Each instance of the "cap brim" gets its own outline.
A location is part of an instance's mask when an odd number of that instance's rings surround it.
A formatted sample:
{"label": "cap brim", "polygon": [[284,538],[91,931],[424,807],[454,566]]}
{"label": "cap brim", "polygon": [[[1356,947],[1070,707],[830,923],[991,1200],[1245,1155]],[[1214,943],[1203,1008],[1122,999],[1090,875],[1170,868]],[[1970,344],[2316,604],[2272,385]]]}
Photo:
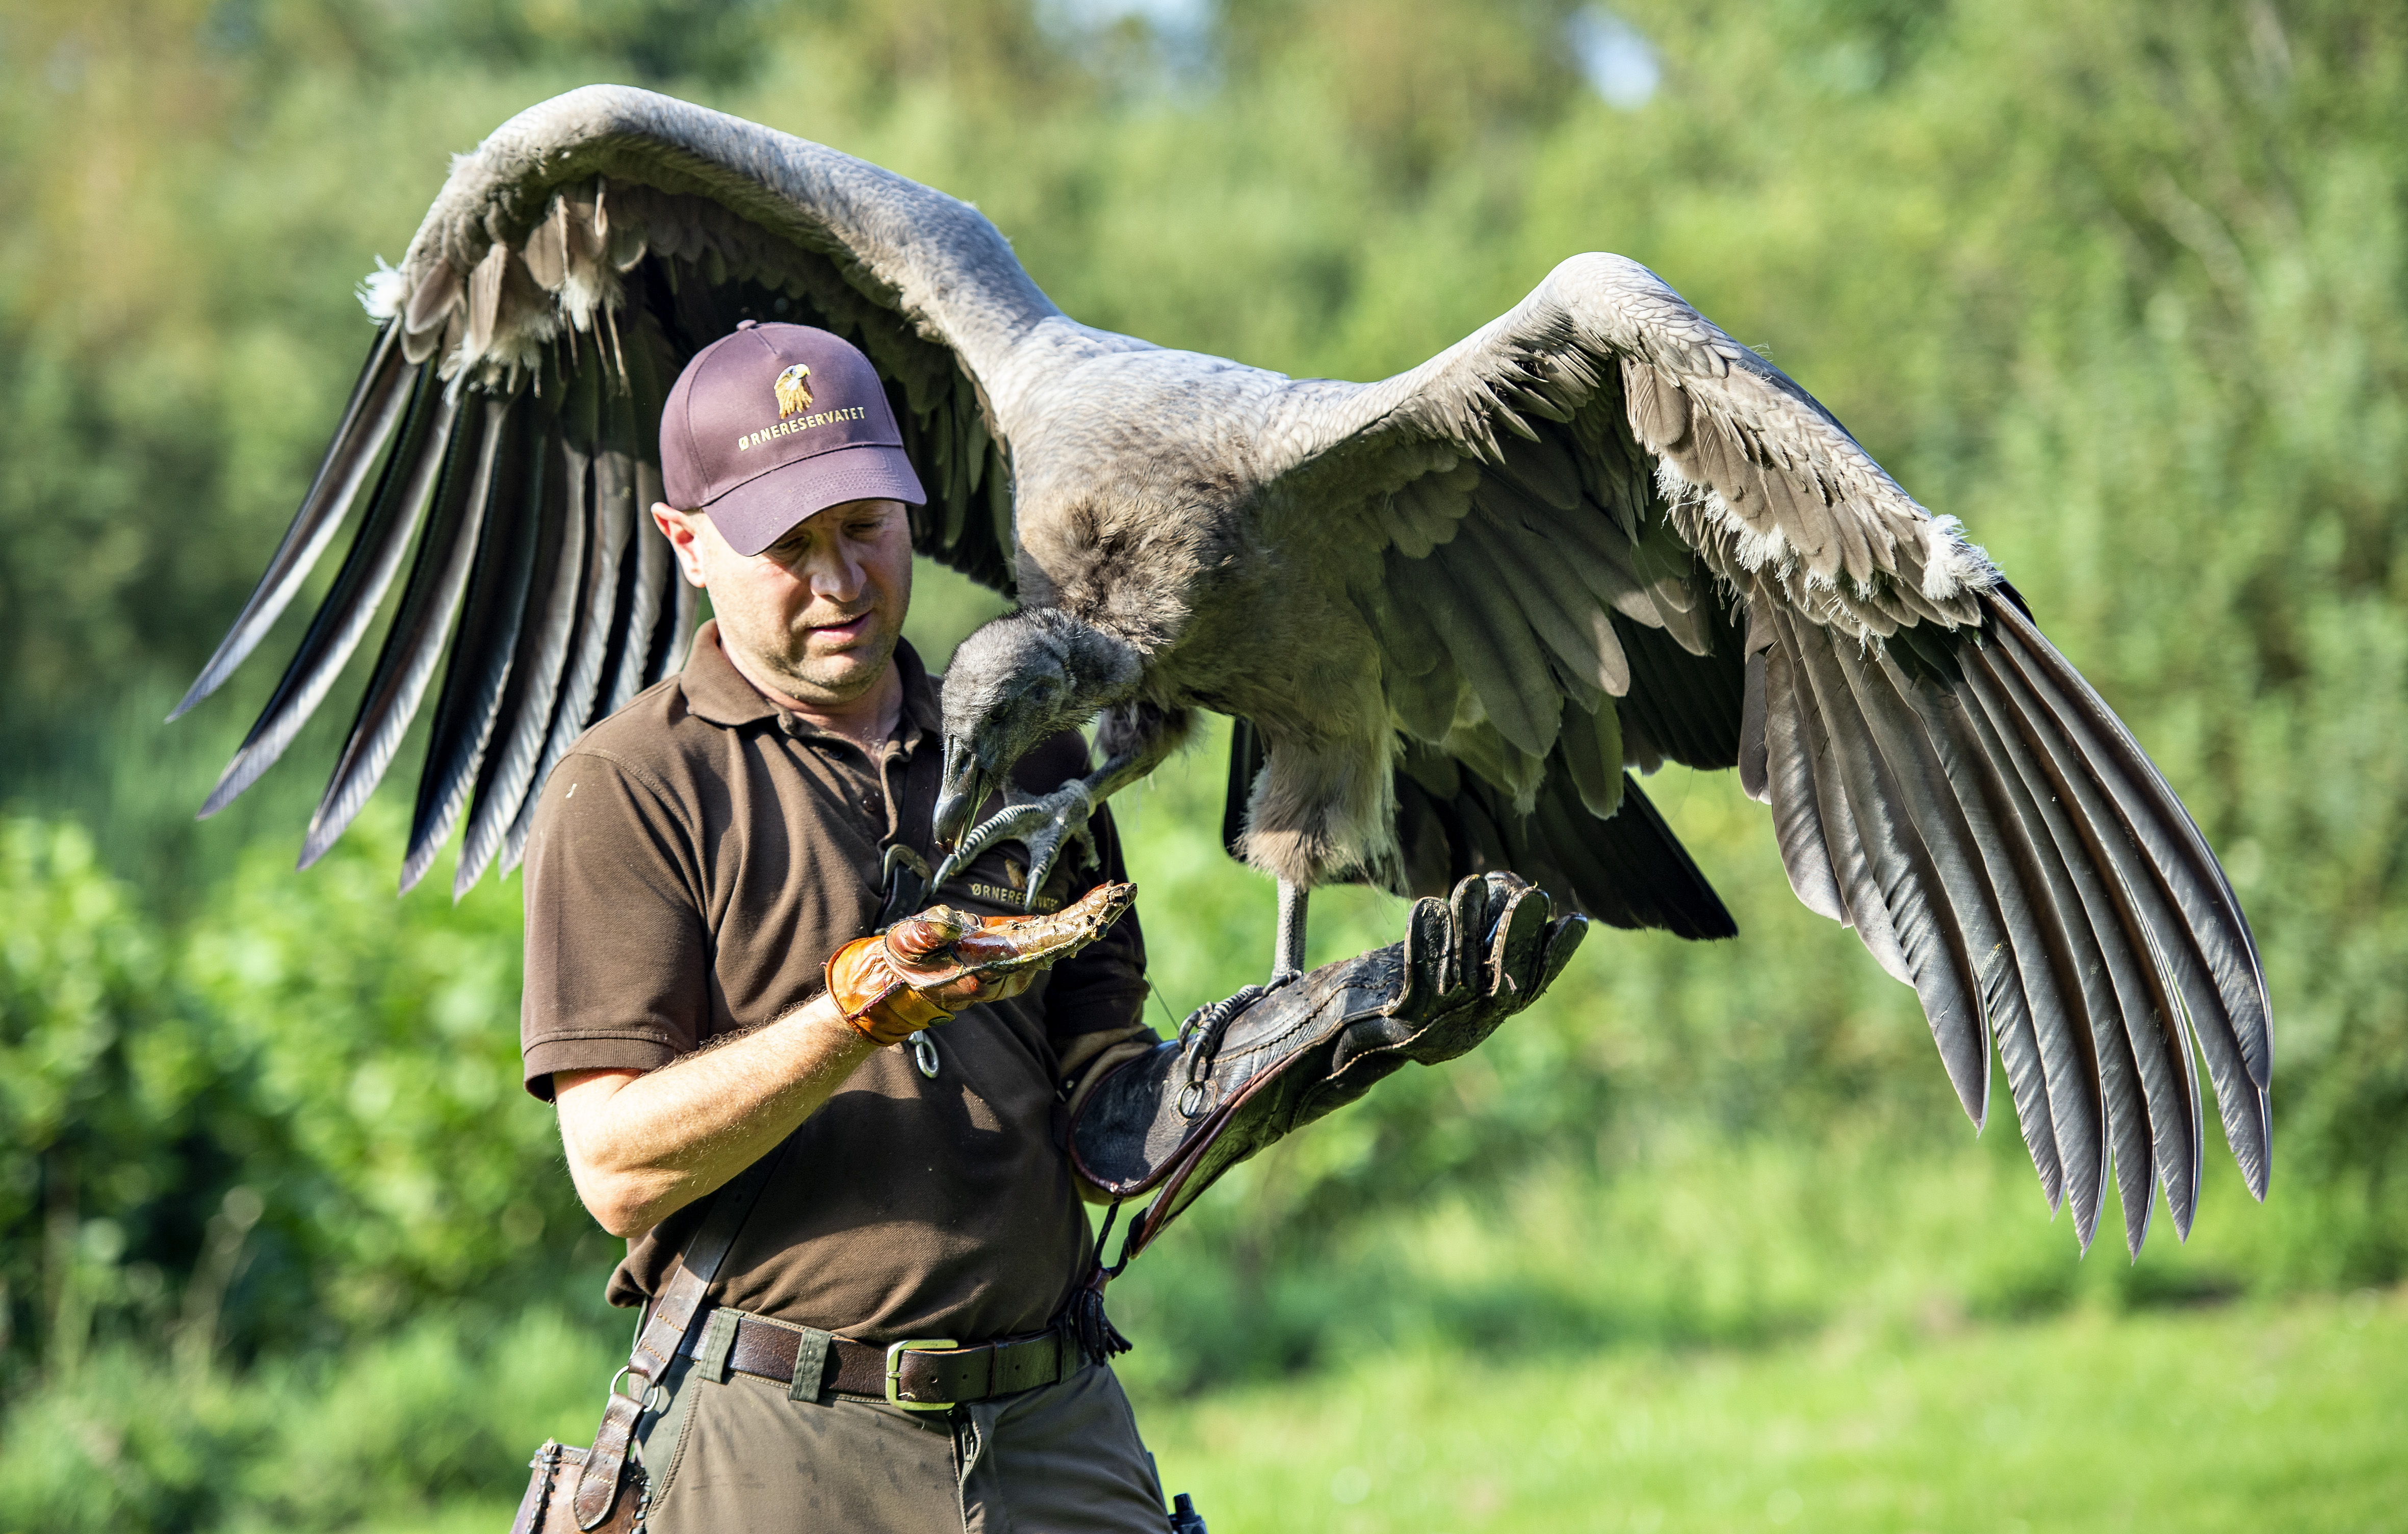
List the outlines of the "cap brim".
{"label": "cap brim", "polygon": [[727,491],[703,509],[726,542],[739,554],[752,556],[772,545],[801,522],[832,506],[866,499],[889,499],[915,506],[925,504],[925,494],[906,454],[900,447],[873,443],[839,448],[771,469]]}

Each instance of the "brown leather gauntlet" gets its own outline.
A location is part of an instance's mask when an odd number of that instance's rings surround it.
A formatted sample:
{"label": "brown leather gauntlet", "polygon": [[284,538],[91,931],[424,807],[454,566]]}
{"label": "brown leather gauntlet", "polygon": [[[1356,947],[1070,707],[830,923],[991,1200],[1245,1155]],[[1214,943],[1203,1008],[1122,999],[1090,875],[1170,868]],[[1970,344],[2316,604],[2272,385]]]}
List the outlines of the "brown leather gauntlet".
{"label": "brown leather gauntlet", "polygon": [[1099,938],[1133,902],[1134,884],[1108,881],[1059,912],[1027,917],[982,917],[941,905],[898,923],[883,934],[854,939],[829,958],[824,971],[828,992],[848,1022],[880,1045],[898,1042],[953,1015],[946,1002],[963,1006],[977,998],[957,983],[967,980],[982,984],[1060,961]]}

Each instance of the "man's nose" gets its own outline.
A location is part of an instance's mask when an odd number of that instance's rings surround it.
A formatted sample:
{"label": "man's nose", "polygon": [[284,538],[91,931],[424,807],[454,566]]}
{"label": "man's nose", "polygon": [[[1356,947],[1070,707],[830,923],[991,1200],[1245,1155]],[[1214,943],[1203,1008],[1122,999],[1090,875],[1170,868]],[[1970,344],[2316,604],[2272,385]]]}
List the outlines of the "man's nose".
{"label": "man's nose", "polygon": [[833,552],[812,562],[809,573],[809,584],[814,596],[848,605],[857,598],[867,582],[860,563],[838,552]]}

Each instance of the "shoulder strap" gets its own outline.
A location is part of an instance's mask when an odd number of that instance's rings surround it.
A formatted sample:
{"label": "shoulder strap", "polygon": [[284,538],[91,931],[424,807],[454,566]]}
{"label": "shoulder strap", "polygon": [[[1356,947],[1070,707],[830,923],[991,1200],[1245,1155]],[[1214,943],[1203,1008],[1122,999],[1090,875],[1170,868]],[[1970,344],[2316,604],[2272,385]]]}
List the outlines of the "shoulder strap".
{"label": "shoulder strap", "polygon": [[634,1396],[612,1389],[591,1451],[587,1454],[572,1507],[580,1530],[594,1530],[607,1519],[619,1494],[627,1451],[652,1385],[662,1378],[703,1313],[708,1291],[775,1167],[782,1158],[792,1137],[710,1196],[710,1207],[679,1255],[637,1339],[624,1372],[637,1383]]}

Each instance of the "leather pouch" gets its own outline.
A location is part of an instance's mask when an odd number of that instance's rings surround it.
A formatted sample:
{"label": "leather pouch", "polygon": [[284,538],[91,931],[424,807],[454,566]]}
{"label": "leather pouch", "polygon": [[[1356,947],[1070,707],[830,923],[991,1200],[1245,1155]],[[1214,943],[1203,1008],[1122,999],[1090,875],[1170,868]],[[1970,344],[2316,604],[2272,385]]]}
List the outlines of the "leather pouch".
{"label": "leather pouch", "polygon": [[[511,1534],[564,1534],[580,1528],[573,1504],[589,1451],[547,1440],[531,1461],[531,1479],[511,1527]],[[631,1464],[625,1468],[617,1494],[603,1521],[581,1534],[628,1534],[641,1525],[648,1491],[643,1467]]]}

